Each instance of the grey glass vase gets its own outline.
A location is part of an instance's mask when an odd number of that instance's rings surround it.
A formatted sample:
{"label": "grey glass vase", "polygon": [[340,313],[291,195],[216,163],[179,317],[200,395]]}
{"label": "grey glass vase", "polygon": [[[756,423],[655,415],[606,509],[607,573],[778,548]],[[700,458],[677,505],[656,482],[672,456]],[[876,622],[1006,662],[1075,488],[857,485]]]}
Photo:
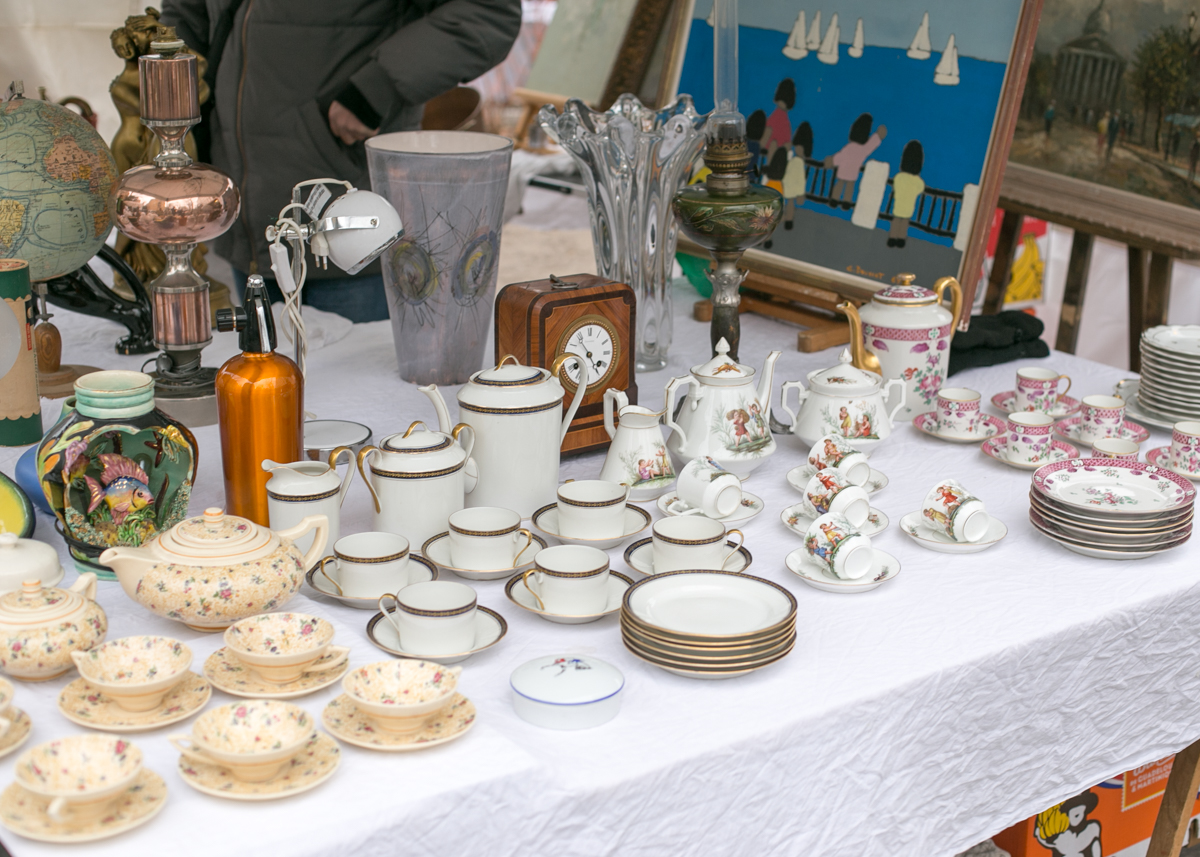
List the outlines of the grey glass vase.
{"label": "grey glass vase", "polygon": [[372,189],[389,200],[401,216],[406,235],[380,256],[401,378],[419,384],[460,384],[480,369],[492,318],[492,304],[497,278],[501,231],[512,149],[510,139],[489,134],[451,131],[418,131],[384,134],[367,140],[366,148]]}
{"label": "grey glass vase", "polygon": [[595,255],[599,275],[631,285],[637,298],[636,365],[640,371],[663,369],[672,340],[670,281],[677,240],[677,224],[671,201],[686,181],[691,166],[704,147],[707,115],[697,114],[690,96],[684,95],[658,111],[643,105],[634,95],[624,93],[607,112],[594,111],[576,98],[568,101],[562,114],[548,104],[538,114],[539,125],[577,162],[587,188]]}

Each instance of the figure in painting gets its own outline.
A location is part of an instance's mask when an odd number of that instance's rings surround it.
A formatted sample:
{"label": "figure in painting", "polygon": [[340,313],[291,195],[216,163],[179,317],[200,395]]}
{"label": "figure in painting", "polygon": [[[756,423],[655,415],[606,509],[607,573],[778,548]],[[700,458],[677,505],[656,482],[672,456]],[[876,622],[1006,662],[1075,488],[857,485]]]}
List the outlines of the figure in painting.
{"label": "figure in painting", "polygon": [[785,202],[783,225],[785,230],[792,230],[796,207],[804,205],[807,191],[807,170],[806,159],[811,156],[813,148],[813,132],[810,124],[806,121],[800,124],[792,139],[792,150],[782,180],[782,192]]}
{"label": "figure in painting", "polygon": [[769,427],[760,406],[757,402],[752,402],[749,407],[750,416],[753,432],[756,438],[761,439],[769,437]]}
{"label": "figure in painting", "polygon": [[787,149],[791,144],[792,130],[788,112],[794,107],[796,98],[795,82],[790,78],[785,78],[778,84],[774,97],[775,109],[767,119],[767,133],[764,143],[765,153],[769,163],[778,148]]}
{"label": "figure in painting", "polygon": [[905,145],[901,158],[900,170],[893,179],[893,195],[892,216],[887,243],[888,247],[903,248],[906,244],[910,220],[915,210],[917,198],[925,191],[925,182],[920,176],[923,166],[924,157],[922,144],[916,140],[911,140]]}
{"label": "figure in painting", "polygon": [[829,168],[837,167],[836,179],[829,201],[830,206],[835,208],[839,205],[847,211],[853,207],[854,193],[859,174],[864,162],[878,147],[887,136],[887,127],[882,125],[872,134],[873,116],[869,113],[862,113],[851,126],[848,137],[848,143],[835,154],[827,157],[824,165]]}
{"label": "figure in painting", "polygon": [[726,419],[733,422],[734,448],[740,447],[744,443],[748,443],[752,440],[747,427],[750,417],[747,411],[743,409],[732,409],[726,413]]}
{"label": "figure in painting", "polygon": [[747,146],[751,157],[751,168],[753,175],[753,179],[757,180],[761,175],[761,163],[763,148],[763,142],[766,135],[766,126],[767,118],[765,112],[761,110],[755,110],[746,119]]}
{"label": "figure in painting", "polygon": [[1099,798],[1094,792],[1088,790],[1039,815],[1033,831],[1039,843],[1055,857],[1103,857],[1100,822],[1086,818],[1098,806]]}
{"label": "figure in painting", "polygon": [[843,437],[851,437],[853,432],[853,421],[846,406],[841,406],[839,410],[838,421],[838,426]]}

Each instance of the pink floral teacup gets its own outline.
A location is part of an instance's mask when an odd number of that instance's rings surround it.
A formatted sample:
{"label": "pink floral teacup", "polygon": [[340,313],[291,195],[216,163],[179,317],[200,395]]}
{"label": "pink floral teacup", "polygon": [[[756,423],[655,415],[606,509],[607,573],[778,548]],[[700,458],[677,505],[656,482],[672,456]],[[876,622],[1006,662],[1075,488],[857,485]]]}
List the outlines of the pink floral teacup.
{"label": "pink floral teacup", "polygon": [[1085,442],[1092,442],[1098,439],[1116,437],[1120,434],[1125,418],[1125,401],[1119,397],[1103,395],[1091,395],[1082,398],[1081,416],[1078,431],[1079,439]]}
{"label": "pink floral teacup", "polygon": [[1009,461],[1021,464],[1043,464],[1049,461],[1052,450],[1051,432],[1054,419],[1042,411],[1018,412],[1009,415],[1006,422],[1006,449],[1005,454]]}
{"label": "pink floral teacup", "polygon": [[939,434],[962,437],[973,436],[976,432],[980,414],[980,393],[966,388],[943,387],[938,393],[936,405],[936,425]]}
{"label": "pink floral teacup", "polygon": [[[1053,370],[1037,367],[1027,367],[1017,371],[1017,382],[1014,407],[1015,411],[1041,411],[1050,412],[1070,389],[1071,379],[1066,375],[1060,374]],[[1066,387],[1059,391],[1060,382],[1065,379],[1067,383]]]}
{"label": "pink floral teacup", "polygon": [[1110,458],[1137,461],[1139,452],[1139,445],[1135,442],[1119,438],[1098,438],[1094,443],[1092,449],[1092,458]]}
{"label": "pink floral teacup", "polygon": [[1172,433],[1171,454],[1171,468],[1191,476],[1200,476],[1200,421],[1183,421],[1174,424]]}

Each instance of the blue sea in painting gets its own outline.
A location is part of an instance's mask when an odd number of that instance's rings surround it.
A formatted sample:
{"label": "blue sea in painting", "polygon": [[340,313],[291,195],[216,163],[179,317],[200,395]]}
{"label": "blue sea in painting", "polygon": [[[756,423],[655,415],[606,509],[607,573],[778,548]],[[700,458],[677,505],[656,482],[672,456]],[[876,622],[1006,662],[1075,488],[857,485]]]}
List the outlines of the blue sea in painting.
{"label": "blue sea in painting", "polygon": [[[960,192],[967,183],[979,184],[1006,70],[1005,63],[978,60],[967,55],[970,45],[959,45],[959,84],[948,86],[935,84],[933,75],[942,55],[936,51],[926,60],[910,60],[903,48],[865,46],[862,57],[854,58],[846,53],[853,27],[843,27],[837,64],[821,64],[814,50],[801,60],[791,60],[781,53],[789,34],[773,30],[742,26],[739,32],[739,110],[746,116],[758,108],[771,115],[776,85],[786,77],[795,81],[796,103],[789,113],[792,129],[807,120],[814,129],[813,158],[822,159],[838,152],[847,142],[850,126],[861,113],[871,113],[876,127],[886,125],[887,137],[869,158],[886,162],[895,176],[906,142],[919,139],[925,151],[921,177],[929,188]],[[678,92],[692,94],[698,110],[707,111],[713,107],[713,29],[701,18],[693,19]],[[852,213],[808,200],[803,209],[848,221]],[[950,248],[953,239],[916,232],[911,237]],[[886,230],[889,224],[881,219],[876,228]]]}

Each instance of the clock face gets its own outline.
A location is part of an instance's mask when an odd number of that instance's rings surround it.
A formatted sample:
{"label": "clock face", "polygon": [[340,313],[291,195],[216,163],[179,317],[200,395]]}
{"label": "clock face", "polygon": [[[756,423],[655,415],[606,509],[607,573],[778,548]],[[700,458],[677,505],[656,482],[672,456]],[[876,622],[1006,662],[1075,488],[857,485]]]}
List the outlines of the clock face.
{"label": "clock face", "polygon": [[618,357],[618,344],[615,332],[607,321],[598,316],[586,316],[572,324],[561,341],[559,353],[573,353],[580,357],[582,361],[567,361],[562,368],[570,387],[576,388],[583,379],[580,363],[585,365],[587,372],[586,385],[591,389],[608,380]]}

